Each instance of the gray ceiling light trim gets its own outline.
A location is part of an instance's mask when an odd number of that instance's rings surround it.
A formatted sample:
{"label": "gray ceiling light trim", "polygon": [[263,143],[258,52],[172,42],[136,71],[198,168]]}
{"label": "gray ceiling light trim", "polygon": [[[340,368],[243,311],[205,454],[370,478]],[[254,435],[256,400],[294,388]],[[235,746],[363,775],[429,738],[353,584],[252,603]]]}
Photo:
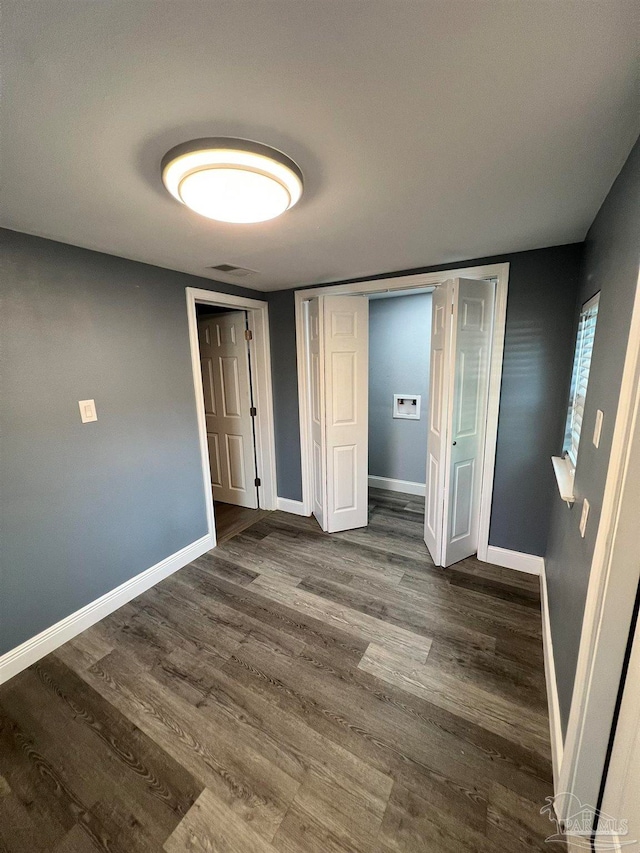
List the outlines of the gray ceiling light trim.
{"label": "gray ceiling light trim", "polygon": [[300,167],[289,157],[283,152],[271,147],[255,141],[246,139],[226,137],[204,137],[178,144],[165,154],[161,162],[161,172],[163,172],[167,165],[180,156],[201,150],[214,149],[227,149],[245,151],[267,157],[279,163],[294,172],[304,186],[304,178]]}

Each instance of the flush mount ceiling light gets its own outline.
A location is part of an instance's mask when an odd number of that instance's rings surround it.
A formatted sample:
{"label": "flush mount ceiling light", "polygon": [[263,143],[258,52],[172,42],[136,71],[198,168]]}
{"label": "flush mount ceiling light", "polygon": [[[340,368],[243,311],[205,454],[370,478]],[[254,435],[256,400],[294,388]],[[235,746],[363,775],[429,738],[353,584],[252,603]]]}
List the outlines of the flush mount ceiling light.
{"label": "flush mount ceiling light", "polygon": [[264,145],[247,140],[224,138],[204,138],[181,144],[170,150],[162,160],[162,177],[167,190],[177,199],[191,209],[208,218],[231,223],[256,223],[277,217],[294,205],[301,196],[303,187],[302,174],[298,166],[281,152]]}

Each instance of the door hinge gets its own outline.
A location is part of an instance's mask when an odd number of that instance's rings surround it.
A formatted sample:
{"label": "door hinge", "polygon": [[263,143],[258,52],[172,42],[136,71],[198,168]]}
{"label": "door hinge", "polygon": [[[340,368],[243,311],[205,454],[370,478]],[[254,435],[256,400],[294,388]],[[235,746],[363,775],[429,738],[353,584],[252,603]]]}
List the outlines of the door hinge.
{"label": "door hinge", "polygon": [[246,329],[245,332],[245,340],[250,341],[253,339],[252,331],[248,329]]}
{"label": "door hinge", "polygon": [[257,415],[257,411],[256,407],[250,407],[250,416],[252,417],[256,417]]}
{"label": "door hinge", "polygon": [[254,483],[255,486],[257,487],[261,486],[261,479],[259,478],[255,478]]}

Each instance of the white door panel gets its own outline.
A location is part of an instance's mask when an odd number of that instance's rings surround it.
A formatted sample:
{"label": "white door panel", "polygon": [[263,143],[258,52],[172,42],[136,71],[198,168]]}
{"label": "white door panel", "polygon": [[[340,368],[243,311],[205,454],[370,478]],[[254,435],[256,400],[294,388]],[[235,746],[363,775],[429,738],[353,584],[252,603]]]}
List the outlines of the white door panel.
{"label": "white door panel", "polygon": [[238,311],[201,318],[198,325],[211,479],[214,500],[252,508],[258,507],[257,492],[254,481],[255,471],[248,350],[244,332],[246,323],[244,312]]}
{"label": "white door panel", "polygon": [[326,443],[325,439],[323,371],[322,314],[320,299],[316,298],[309,301],[307,309],[307,332],[309,340],[309,385],[311,400],[311,412],[312,416],[311,433],[313,450],[312,457],[313,501],[312,511],[322,529],[325,530],[326,482]]}
{"label": "white door panel", "polygon": [[324,319],[324,349],[326,401],[325,419],[327,484],[326,528],[329,533],[366,526],[368,518],[368,299],[362,296],[321,296]]}
{"label": "white door panel", "polygon": [[219,435],[213,431],[216,428],[207,424],[207,437],[209,454],[211,478],[212,486],[222,486],[221,473],[221,466],[219,442]]}
{"label": "white door panel", "polygon": [[437,288],[433,296],[430,411],[427,456],[427,484],[425,508],[425,541],[436,564],[446,567],[477,552],[477,547],[488,396],[489,365],[493,319],[494,283],[482,280],[454,279]]}
{"label": "white door panel", "polygon": [[201,358],[201,368],[203,384],[203,390],[205,410],[205,415],[215,415],[216,411],[215,402],[213,360],[209,357]]}
{"label": "white door panel", "polygon": [[335,513],[339,513],[357,508],[357,445],[344,445],[333,448],[333,463],[332,467],[334,479],[333,486],[333,509]]}
{"label": "white door panel", "polygon": [[218,359],[222,395],[222,415],[226,418],[242,418],[242,407],[240,385],[240,381],[238,373],[238,356],[225,356]]}
{"label": "white door panel", "polygon": [[452,505],[450,525],[450,541],[455,542],[471,534],[472,526],[472,498],[474,478],[474,470],[475,460],[472,459],[453,464],[451,488],[452,494]]}
{"label": "white door panel", "polygon": [[227,474],[229,487],[230,489],[242,491],[247,489],[247,475],[244,463],[244,443],[242,435],[235,435],[225,434],[226,448],[226,453],[228,465]]}
{"label": "white door panel", "polygon": [[357,424],[357,369],[355,352],[333,352],[331,356],[331,362],[330,377],[339,380],[332,383],[332,421],[331,426],[345,426]]}
{"label": "white door panel", "polygon": [[447,281],[435,290],[432,297],[432,316],[429,405],[424,540],[436,565],[441,565],[443,540],[445,473],[447,449],[447,427],[449,386],[447,380],[453,295],[453,281]]}
{"label": "white door panel", "polygon": [[333,532],[366,526],[368,517],[368,301],[365,297],[321,296],[310,300],[308,306],[309,370],[312,440],[313,512],[324,531]]}
{"label": "white door panel", "polygon": [[488,399],[488,386],[495,284],[487,281],[456,279],[454,283],[451,351],[453,363],[450,397],[451,405],[448,471],[448,500],[445,504],[444,540],[442,565],[447,566],[476,553],[477,549],[484,450]]}

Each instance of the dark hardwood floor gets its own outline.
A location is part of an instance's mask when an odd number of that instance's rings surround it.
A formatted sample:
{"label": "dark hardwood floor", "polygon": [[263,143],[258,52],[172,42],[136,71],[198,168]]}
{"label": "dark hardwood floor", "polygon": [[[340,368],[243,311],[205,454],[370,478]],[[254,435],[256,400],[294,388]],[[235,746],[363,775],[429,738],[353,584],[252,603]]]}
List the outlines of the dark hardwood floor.
{"label": "dark hardwood floor", "polygon": [[422,542],[422,505],[411,497],[372,492],[370,527],[341,534],[323,535],[314,520],[272,512],[0,687],[0,851],[74,853],[102,850],[118,853],[200,851],[211,853],[526,853],[550,849],[543,840],[556,829],[539,812],[552,788],[537,579],[469,559],[445,571],[433,567]]}
{"label": "dark hardwood floor", "polygon": [[252,509],[221,502],[214,501],[214,507],[217,541],[219,545],[251,526],[270,513],[260,509]]}

